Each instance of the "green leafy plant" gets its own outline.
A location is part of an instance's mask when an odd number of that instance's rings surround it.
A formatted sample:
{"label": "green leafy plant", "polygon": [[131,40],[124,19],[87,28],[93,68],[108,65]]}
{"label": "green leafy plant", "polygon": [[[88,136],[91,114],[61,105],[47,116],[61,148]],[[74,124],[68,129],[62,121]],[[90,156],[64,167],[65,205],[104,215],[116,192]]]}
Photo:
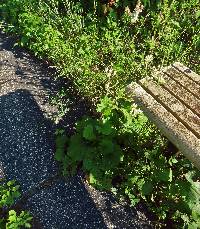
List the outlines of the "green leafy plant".
{"label": "green leafy plant", "polygon": [[192,227],[199,225],[199,216],[198,212],[200,200],[199,189],[200,184],[198,180],[199,172],[193,168],[192,164],[182,156],[177,156],[172,153],[168,154],[164,153],[167,148],[167,141],[159,133],[139,110],[132,106],[130,101],[124,98],[122,92],[120,96],[114,100],[108,97],[102,98],[101,103],[97,106],[97,110],[102,115],[98,118],[93,118],[87,117],[78,122],[76,126],[76,133],[69,138],[61,134],[57,139],[57,150],[55,155],[56,159],[63,163],[64,172],[68,171],[74,173],[79,166],[86,172],[88,181],[93,185],[100,188],[110,190],[117,196],[121,198],[128,198],[131,206],[135,206],[139,202],[143,200],[157,218],[156,225],[161,227],[167,226],[170,220],[176,225]]}
{"label": "green leafy plant", "polygon": [[58,145],[55,157],[59,160],[63,161],[65,169],[65,162],[71,166],[76,166],[72,170],[74,171],[79,163],[82,162],[83,169],[89,173],[89,182],[94,184],[99,187],[106,188],[110,187],[111,184],[112,170],[114,168],[123,160],[123,155],[121,150],[115,139],[116,132],[109,122],[105,122],[101,120],[97,120],[90,118],[85,118],[78,122],[76,129],[76,134],[71,137],[68,141],[68,145],[66,148],[67,153],[64,157],[60,155],[65,154],[62,144],[67,142],[67,138],[61,136],[57,138],[57,143]]}
{"label": "green leafy plant", "polygon": [[10,210],[9,212],[9,216],[7,221],[9,221],[6,224],[6,229],[15,229],[24,227],[25,228],[31,228],[31,224],[29,223],[32,219],[32,217],[28,212],[22,211],[18,216],[17,214],[14,210]]}
{"label": "green leafy plant", "polygon": [[7,183],[3,185],[1,183],[0,188],[0,207],[6,206],[7,207],[11,206],[12,205],[13,205],[15,200],[20,197],[19,186],[20,185],[15,185],[16,182],[14,181],[8,181]]}
{"label": "green leafy plant", "polygon": [[19,185],[16,185],[16,182],[12,180],[5,183],[1,180],[0,189],[0,227],[3,229],[14,229],[27,228],[31,228],[31,226],[30,222],[33,218],[30,214],[30,213],[26,211],[22,211],[17,214],[17,212],[13,209],[12,209],[17,198],[19,198],[21,195],[19,191]]}

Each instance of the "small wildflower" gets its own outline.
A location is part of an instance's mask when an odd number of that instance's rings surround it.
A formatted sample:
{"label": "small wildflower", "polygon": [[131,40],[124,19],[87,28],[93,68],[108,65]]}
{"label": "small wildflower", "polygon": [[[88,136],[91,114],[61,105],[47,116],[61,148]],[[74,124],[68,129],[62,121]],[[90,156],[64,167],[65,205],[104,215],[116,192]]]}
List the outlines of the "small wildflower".
{"label": "small wildflower", "polygon": [[148,63],[152,62],[153,60],[153,55],[151,53],[149,56],[148,54],[145,58],[145,62]]}

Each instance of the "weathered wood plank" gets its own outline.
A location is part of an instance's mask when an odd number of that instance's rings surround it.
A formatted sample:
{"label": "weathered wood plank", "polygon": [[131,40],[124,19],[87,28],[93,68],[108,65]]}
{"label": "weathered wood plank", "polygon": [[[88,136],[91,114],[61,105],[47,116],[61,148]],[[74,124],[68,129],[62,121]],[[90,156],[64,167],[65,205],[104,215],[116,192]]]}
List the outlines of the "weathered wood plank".
{"label": "weathered wood plank", "polygon": [[139,85],[135,83],[131,85],[127,88],[127,92],[131,95],[133,99],[142,109],[149,119],[155,123],[172,143],[177,146],[184,155],[190,160],[191,160],[198,169],[200,169],[200,140],[184,125],[171,113],[167,110],[147,92]]}
{"label": "weathered wood plank", "polygon": [[175,68],[171,66],[167,70],[163,71],[172,79],[173,79],[192,94],[199,99],[200,99],[200,85],[199,85],[195,82],[189,78],[183,73],[179,71]]}
{"label": "weathered wood plank", "polygon": [[149,94],[153,96],[155,100],[156,100],[167,110],[175,116],[177,120],[178,120],[184,125],[194,134],[200,139],[200,118],[189,109],[180,101],[169,92],[160,85],[152,81],[148,81],[144,79],[139,82],[139,83]]}
{"label": "weathered wood plank", "polygon": [[164,83],[162,85],[163,89],[164,88],[172,94],[183,103],[197,115],[200,117],[200,100],[196,98],[196,97],[183,87],[167,75],[163,73],[159,73],[161,74],[163,79],[164,79]]}
{"label": "weathered wood plank", "polygon": [[185,66],[181,63],[179,62],[175,62],[172,66],[176,68],[176,69],[180,71],[186,75],[191,79],[200,85],[200,76],[194,72],[189,68]]}

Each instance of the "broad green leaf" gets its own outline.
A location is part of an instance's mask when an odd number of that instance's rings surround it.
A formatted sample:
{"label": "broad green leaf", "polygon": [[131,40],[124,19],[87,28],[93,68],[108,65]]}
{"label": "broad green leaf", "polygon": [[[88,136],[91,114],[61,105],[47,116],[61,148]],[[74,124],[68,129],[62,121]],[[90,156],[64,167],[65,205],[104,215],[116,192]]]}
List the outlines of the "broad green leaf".
{"label": "broad green leaf", "polygon": [[57,148],[55,154],[55,159],[58,161],[62,161],[64,157],[65,153],[64,154],[64,149],[60,148]]}
{"label": "broad green leaf", "polygon": [[70,140],[70,143],[68,148],[67,151],[68,156],[74,161],[79,161],[83,160],[83,152],[84,144],[82,142],[82,137],[79,135],[73,135]]}
{"label": "broad green leaf", "polygon": [[87,171],[91,171],[93,169],[94,165],[94,163],[90,160],[88,159],[87,161],[87,159],[83,161],[83,165],[84,169],[89,170]]}
{"label": "broad green leaf", "polygon": [[89,124],[84,128],[83,132],[83,136],[86,140],[90,140],[91,141],[96,139],[96,137],[94,133],[94,129],[92,125],[90,124]]}
{"label": "broad green leaf", "polygon": [[102,134],[105,135],[110,135],[114,132],[114,128],[113,130],[112,125],[110,121],[106,120],[105,122],[100,125],[96,126],[97,131]]}
{"label": "broad green leaf", "polygon": [[170,169],[165,169],[167,168],[164,169],[159,171],[158,174],[158,179],[165,182],[170,181],[172,178],[172,174],[170,174]]}
{"label": "broad green leaf", "polygon": [[142,194],[143,196],[150,195],[151,194],[153,190],[153,186],[152,182],[148,181],[150,182],[145,182],[142,187]]}
{"label": "broad green leaf", "polygon": [[106,154],[115,153],[113,152],[114,150],[114,142],[113,144],[112,140],[104,138],[104,140],[103,138],[99,144],[101,148],[101,152],[104,154]]}
{"label": "broad green leaf", "polygon": [[141,192],[143,186],[145,183],[145,179],[143,178],[139,179],[138,178],[137,183],[138,188]]}
{"label": "broad green leaf", "polygon": [[140,199],[138,198],[134,195],[130,193],[127,193],[129,198],[131,202],[131,206],[134,207],[138,202],[139,204]]}
{"label": "broad green leaf", "polygon": [[175,186],[177,187],[177,191],[179,192],[182,197],[183,195],[183,197],[188,195],[188,192],[191,188],[191,184],[189,182],[181,180],[177,180]]}
{"label": "broad green leaf", "polygon": [[194,206],[200,203],[200,196],[196,189],[192,186],[191,185],[189,190],[186,191],[188,191],[186,196],[186,200],[188,205],[192,210],[193,206]]}
{"label": "broad green leaf", "polygon": [[68,138],[66,135],[61,135],[60,137],[60,135],[56,137],[56,148],[64,148],[69,139]]}

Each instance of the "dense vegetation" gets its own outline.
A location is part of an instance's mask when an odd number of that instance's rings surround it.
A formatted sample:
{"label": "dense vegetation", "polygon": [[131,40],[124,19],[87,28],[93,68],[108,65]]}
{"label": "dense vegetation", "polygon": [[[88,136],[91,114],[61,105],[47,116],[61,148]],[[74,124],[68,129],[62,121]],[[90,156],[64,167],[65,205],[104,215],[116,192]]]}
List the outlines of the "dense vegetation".
{"label": "dense vegetation", "polygon": [[199,0],[181,1],[168,0],[158,1],[127,1],[123,0],[111,1],[106,5],[100,1],[40,0],[3,0],[0,4],[2,19],[7,22],[7,30],[20,35],[19,45],[28,47],[40,58],[45,58],[49,63],[57,68],[61,76],[66,77],[71,80],[80,94],[86,97],[94,104],[94,117],[84,117],[77,123],[74,135],[68,136],[58,131],[56,143],[57,149],[55,156],[62,164],[64,174],[74,174],[77,168],[81,168],[86,172],[88,181],[99,188],[110,190],[121,198],[128,198],[132,206],[143,200],[155,215],[155,227],[200,228],[200,187],[199,178],[200,172],[195,169],[191,163],[175,150],[170,150],[170,144],[137,108],[132,105],[130,100],[124,96],[124,89],[126,85],[141,78],[155,73],[163,67],[176,61],[180,61],[200,73],[199,51],[200,47],[200,7]]}

